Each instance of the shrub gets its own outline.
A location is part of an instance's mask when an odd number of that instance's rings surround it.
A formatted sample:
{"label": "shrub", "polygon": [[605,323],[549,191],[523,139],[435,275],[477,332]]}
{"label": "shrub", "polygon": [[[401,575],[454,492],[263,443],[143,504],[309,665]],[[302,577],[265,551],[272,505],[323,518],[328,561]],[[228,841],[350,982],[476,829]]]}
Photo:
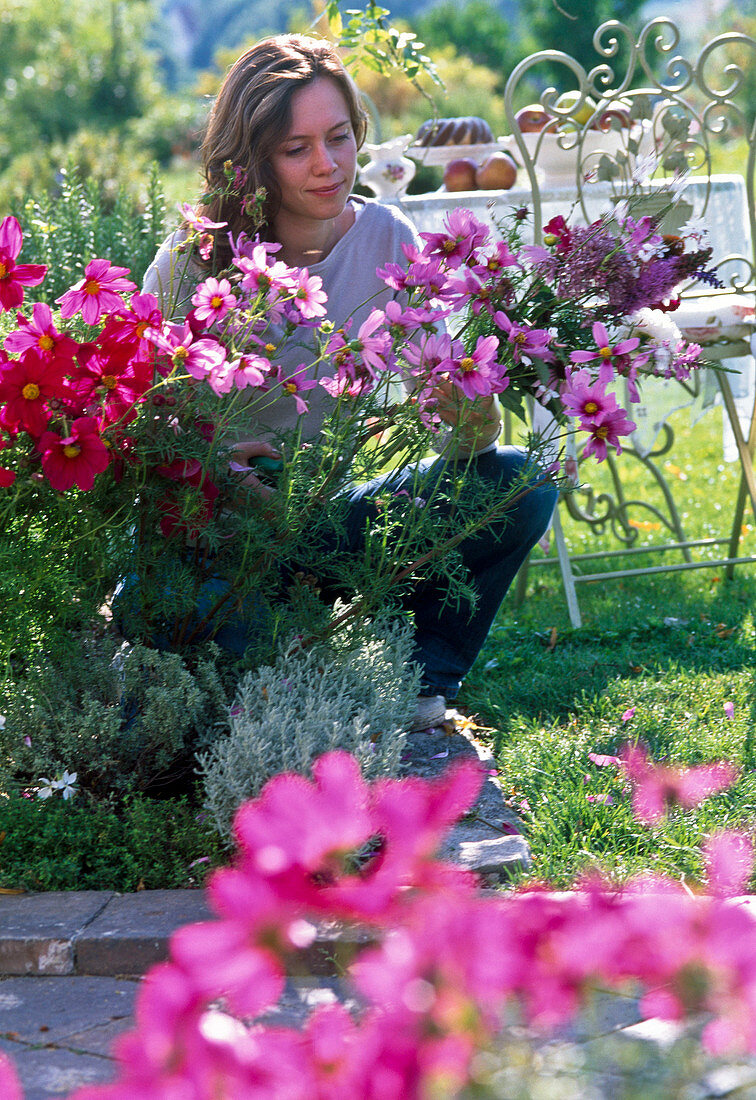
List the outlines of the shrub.
{"label": "shrub", "polygon": [[161,888],[185,888],[201,884],[207,870],[223,859],[222,845],[208,818],[185,798],[167,801],[136,795],[119,806],[109,801],[98,802],[79,796],[71,800],[51,799],[44,802],[15,792],[0,800],[0,885],[4,888],[43,891],[92,889],[126,891]]}
{"label": "shrub", "polygon": [[244,675],[229,715],[230,734],[215,741],[210,750],[199,758],[209,809],[222,836],[229,836],[233,815],[243,800],[256,796],[270,777],[284,771],[309,774],[314,759],[327,750],[344,749],[355,755],[365,776],[395,775],[399,768],[401,747],[419,688],[419,669],[411,663],[412,635],[408,622],[390,621],[384,617],[369,625],[353,625],[329,643],[320,643],[305,651],[291,646],[281,651],[275,663]]}
{"label": "shrub", "polygon": [[218,666],[220,651],[213,644],[200,648],[190,661],[174,653],[164,653],[139,645],[118,644],[112,637],[72,638],[68,651],[53,661],[39,654],[21,675],[0,690],[0,706],[7,720],[0,732],[0,756],[8,773],[27,785],[64,768],[77,772],[79,784],[95,795],[118,794],[158,787],[191,772],[195,748],[207,746],[222,722],[227,701]]}

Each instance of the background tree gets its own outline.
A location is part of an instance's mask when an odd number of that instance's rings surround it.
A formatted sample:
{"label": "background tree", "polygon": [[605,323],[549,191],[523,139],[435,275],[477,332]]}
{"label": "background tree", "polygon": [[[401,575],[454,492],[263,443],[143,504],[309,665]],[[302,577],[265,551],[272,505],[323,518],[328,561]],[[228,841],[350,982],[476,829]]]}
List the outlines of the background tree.
{"label": "background tree", "polygon": [[[522,56],[541,50],[550,49],[561,50],[570,54],[588,71],[600,61],[593,44],[593,36],[597,27],[606,20],[615,19],[627,25],[637,33],[642,24],[641,11],[646,0],[520,0],[521,25],[527,29],[523,42]],[[564,79],[564,70],[560,67],[553,68],[545,66],[541,71],[544,79],[551,78],[558,72],[557,80]],[[617,73],[625,69],[625,57],[622,50],[617,58],[611,61]]]}
{"label": "background tree", "polygon": [[497,75],[496,89],[502,92],[509,73],[523,55],[521,26],[516,5],[511,4],[503,8],[487,0],[468,0],[462,6],[451,0],[444,1],[428,9],[412,20],[413,26],[429,52],[434,53],[452,45],[458,54],[468,57],[479,66],[485,66]]}

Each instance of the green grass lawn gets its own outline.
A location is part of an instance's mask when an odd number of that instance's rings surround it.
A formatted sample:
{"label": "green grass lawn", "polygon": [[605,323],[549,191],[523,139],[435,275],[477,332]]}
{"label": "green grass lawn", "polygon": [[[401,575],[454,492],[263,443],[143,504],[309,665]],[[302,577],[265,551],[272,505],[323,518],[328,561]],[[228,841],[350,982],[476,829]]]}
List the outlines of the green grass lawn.
{"label": "green grass lawn", "polygon": [[[756,754],[753,731],[756,702],[754,676],[756,565],[739,566],[731,582],[718,567],[680,573],[589,582],[578,587],[584,625],[572,630],[557,566],[530,568],[526,600],[519,608],[510,594],[460,700],[491,731],[505,787],[515,807],[521,807],[535,862],[534,875],[563,887],[588,870],[600,868],[618,878],[648,870],[667,873],[694,886],[704,880],[700,845],[709,832],[728,827],[752,829],[756,820]],[[660,827],[648,827],[633,820],[629,797],[615,767],[597,767],[587,759],[590,752],[615,754],[626,741],[643,740],[655,760],[690,765],[726,757],[742,767],[738,784],[691,811],[674,810]],[[679,445],[666,461],[687,535],[706,538],[729,526],[727,517],[737,488],[739,466],[722,460],[721,413],[717,408],[691,428],[685,413],[675,419]],[[582,553],[592,540],[597,550],[611,548],[612,538],[584,535],[571,520],[565,524],[569,547]],[[742,555],[756,550],[753,512],[744,515]],[[648,475],[629,472],[622,482],[642,499]],[[663,537],[655,522],[640,517],[639,538],[648,542]],[[603,470],[585,466],[582,474],[606,482]],[[720,557],[724,548],[706,548],[699,556]],[[727,718],[724,703],[734,703],[734,716]],[[588,563],[586,572],[608,567]],[[613,803],[588,799],[609,795]]]}

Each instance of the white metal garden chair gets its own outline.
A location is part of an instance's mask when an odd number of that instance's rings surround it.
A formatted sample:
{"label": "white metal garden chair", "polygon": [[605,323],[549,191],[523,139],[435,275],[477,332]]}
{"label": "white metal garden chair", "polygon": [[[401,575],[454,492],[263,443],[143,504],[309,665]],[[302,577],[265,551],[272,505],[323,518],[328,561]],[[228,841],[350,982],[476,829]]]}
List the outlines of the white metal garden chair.
{"label": "white metal garden chair", "polygon": [[[707,361],[736,360],[748,369],[751,381],[739,403],[727,373],[704,371],[678,405],[698,400],[713,386],[719,389],[741,469],[738,496],[726,513],[727,533],[709,539],[687,539],[658,459],[671,453],[675,437],[662,415],[659,427],[660,440],[647,452],[637,446],[631,452],[645,467],[664,498],[664,508],[626,498],[617,462],[610,461],[614,492],[598,496],[589,489],[564,495],[561,506],[599,532],[611,530],[623,545],[615,550],[571,556],[565,541],[558,509],[554,524],[557,558],[533,559],[532,564],[559,561],[572,625],[581,625],[577,586],[588,581],[692,569],[725,566],[729,577],[736,565],[756,561],[756,556],[738,554],[745,506],[749,498],[756,517],[756,480],[752,466],[756,437],[756,388],[753,381],[752,339],[754,334],[756,214],[754,203],[754,164],[756,156],[756,124],[745,96],[744,66],[756,63],[756,40],[736,32],[716,36],[692,61],[678,52],[679,33],[673,22],[659,17],[646,25],[637,40],[626,26],[613,20],[599,26],[593,40],[601,62],[589,72],[565,52],[547,50],[530,55],[515,68],[506,85],[505,103],[512,134],[510,145],[531,185],[535,240],[540,240],[547,219],[573,202],[587,222],[604,206],[635,191],[644,165],[649,174],[642,202],[652,204],[664,178],[683,171],[691,178],[678,207],[668,212],[668,232],[692,215],[707,220],[716,264],[725,287],[714,291],[699,284],[686,287],[674,319],[687,337],[703,345]],[[549,85],[540,96],[540,104],[559,119],[559,128],[524,133],[515,117],[537,83]],[[739,136],[743,151],[740,174],[722,177],[711,172],[714,145]],[[630,512],[650,509],[668,534],[667,541],[655,546],[640,546]],[[662,563],[585,573],[587,561],[648,554],[652,549],[663,553]],[[712,546],[727,545],[726,556],[696,558],[696,551],[710,552]],[[525,570],[518,583],[518,596],[524,596]],[[568,90],[574,93],[569,106],[559,95]],[[677,550],[683,561],[669,558]]]}

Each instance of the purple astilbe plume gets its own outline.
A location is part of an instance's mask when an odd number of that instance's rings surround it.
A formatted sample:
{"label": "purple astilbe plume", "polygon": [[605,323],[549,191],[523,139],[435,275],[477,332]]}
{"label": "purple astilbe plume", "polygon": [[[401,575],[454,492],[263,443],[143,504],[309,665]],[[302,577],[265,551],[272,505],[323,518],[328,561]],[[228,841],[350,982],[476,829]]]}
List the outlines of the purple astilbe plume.
{"label": "purple astilbe plume", "polygon": [[535,263],[534,270],[546,282],[552,284],[558,296],[564,299],[580,299],[589,294],[603,297],[629,295],[634,289],[637,276],[637,267],[620,248],[617,237],[598,222],[588,227],[577,226],[572,230],[570,251],[557,253]]}
{"label": "purple astilbe plume", "polygon": [[662,301],[669,297],[671,293],[680,281],[680,266],[678,256],[653,259],[645,264],[629,286],[609,286],[609,304],[611,308],[623,313],[632,313],[639,309]]}

